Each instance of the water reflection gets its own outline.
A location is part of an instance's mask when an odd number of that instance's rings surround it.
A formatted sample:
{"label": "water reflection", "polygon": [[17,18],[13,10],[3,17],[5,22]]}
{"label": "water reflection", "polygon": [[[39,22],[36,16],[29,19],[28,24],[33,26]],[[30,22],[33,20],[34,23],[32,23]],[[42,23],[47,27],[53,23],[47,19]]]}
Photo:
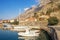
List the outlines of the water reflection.
{"label": "water reflection", "polygon": [[[18,32],[15,32],[7,30],[0,30],[0,40],[35,40],[36,37],[22,37],[18,35]],[[21,37],[21,38],[20,39],[20,37]]]}
{"label": "water reflection", "polygon": [[20,37],[17,39],[28,40],[34,40],[38,37],[34,37],[30,36],[31,37]]}
{"label": "water reflection", "polygon": [[13,32],[8,30],[0,30],[0,40],[18,40],[18,36],[17,32]]}

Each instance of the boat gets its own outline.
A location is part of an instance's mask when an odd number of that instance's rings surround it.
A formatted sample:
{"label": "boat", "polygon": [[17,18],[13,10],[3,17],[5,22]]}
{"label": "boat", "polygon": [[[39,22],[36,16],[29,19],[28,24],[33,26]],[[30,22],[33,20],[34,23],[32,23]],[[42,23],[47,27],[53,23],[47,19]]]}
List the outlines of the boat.
{"label": "boat", "polygon": [[19,32],[18,31],[18,35],[25,37],[28,36],[39,36],[39,34],[38,30],[33,31],[31,30],[29,29],[31,28],[26,28],[24,33],[23,31]]}

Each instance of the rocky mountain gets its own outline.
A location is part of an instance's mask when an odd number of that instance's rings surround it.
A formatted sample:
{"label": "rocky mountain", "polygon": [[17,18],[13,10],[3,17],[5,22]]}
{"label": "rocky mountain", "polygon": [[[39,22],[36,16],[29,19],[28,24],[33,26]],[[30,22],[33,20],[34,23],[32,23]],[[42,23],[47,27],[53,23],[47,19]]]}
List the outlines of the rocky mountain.
{"label": "rocky mountain", "polygon": [[39,19],[39,21],[42,16],[42,21],[44,16],[45,18],[48,17],[52,16],[50,17],[55,16],[59,19],[60,22],[60,13],[59,15],[60,11],[60,0],[49,0],[49,2],[47,2],[47,0],[44,2],[44,0],[43,1],[43,3],[41,2],[43,4],[45,4],[41,6],[41,4],[38,5],[30,8],[23,13],[24,14],[19,15],[20,19],[19,17],[19,21],[22,21],[20,20],[25,21],[25,19],[29,18],[34,16],[34,13],[37,13]]}
{"label": "rocky mountain", "polygon": [[58,18],[59,22],[60,25],[60,0],[51,0],[51,2],[50,2],[44,6],[44,7],[40,10],[43,11],[43,13],[48,14],[51,14],[48,16],[52,17],[53,17],[53,16]]}
{"label": "rocky mountain", "polygon": [[39,10],[43,7],[35,6],[37,7],[32,7],[27,10],[22,14],[21,13],[20,17],[28,17],[33,16],[34,13],[38,11],[41,11]]}
{"label": "rocky mountain", "polygon": [[20,15],[18,16],[21,18],[27,18],[35,15],[33,14],[36,13],[40,11],[44,6],[45,5],[51,1],[49,0],[44,0],[46,1],[42,0],[39,2],[41,3],[37,5],[30,8]]}

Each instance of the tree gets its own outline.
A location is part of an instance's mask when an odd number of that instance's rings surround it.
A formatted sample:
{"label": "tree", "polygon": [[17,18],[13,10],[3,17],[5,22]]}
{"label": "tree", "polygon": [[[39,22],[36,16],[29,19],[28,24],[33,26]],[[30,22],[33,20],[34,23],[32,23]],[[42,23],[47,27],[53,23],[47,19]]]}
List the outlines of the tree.
{"label": "tree", "polygon": [[54,25],[58,24],[58,20],[57,17],[50,17],[48,20],[48,25]]}
{"label": "tree", "polygon": [[38,17],[37,13],[34,13],[34,17],[37,18],[38,18]]}
{"label": "tree", "polygon": [[10,24],[18,25],[19,23],[19,21],[16,21],[16,20]]}

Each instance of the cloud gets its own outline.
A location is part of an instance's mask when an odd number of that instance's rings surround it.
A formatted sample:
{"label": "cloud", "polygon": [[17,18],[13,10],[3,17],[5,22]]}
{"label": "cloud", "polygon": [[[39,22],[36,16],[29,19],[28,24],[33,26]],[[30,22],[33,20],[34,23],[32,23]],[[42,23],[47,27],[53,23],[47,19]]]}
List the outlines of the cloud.
{"label": "cloud", "polygon": [[32,7],[36,7],[36,5],[32,5]]}
{"label": "cloud", "polygon": [[[40,0],[35,0],[35,2],[40,3]],[[24,11],[28,10],[30,8],[24,8]],[[31,7],[36,7],[36,5],[31,5]]]}
{"label": "cloud", "polygon": [[42,0],[35,0],[35,3],[36,1],[39,5],[40,3],[40,1]]}
{"label": "cloud", "polygon": [[24,8],[24,11],[28,10],[30,8]]}

